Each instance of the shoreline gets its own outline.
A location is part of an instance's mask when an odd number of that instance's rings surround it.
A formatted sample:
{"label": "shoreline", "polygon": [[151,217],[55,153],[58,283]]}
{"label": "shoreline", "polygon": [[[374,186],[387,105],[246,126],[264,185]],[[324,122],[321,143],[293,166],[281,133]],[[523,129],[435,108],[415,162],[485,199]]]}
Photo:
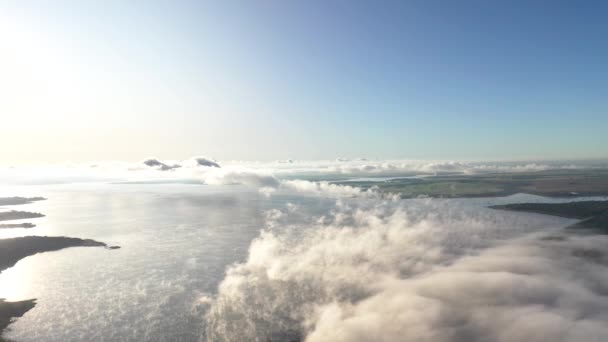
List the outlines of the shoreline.
{"label": "shoreline", "polygon": [[532,213],[555,216],[566,218],[579,220],[578,222],[567,227],[571,229],[590,229],[603,234],[608,234],[608,200],[600,201],[592,200],[594,201],[579,201],[560,203],[515,203],[511,204],[490,206],[491,209]]}
{"label": "shoreline", "polygon": [[598,169],[594,170],[552,170],[532,172],[510,173],[500,173],[434,175],[421,178],[397,178],[380,181],[361,180],[333,181],[329,183],[334,184],[358,187],[364,190],[373,189],[383,193],[392,193],[407,198],[427,197],[432,198],[465,198],[498,197],[508,196],[519,193],[558,198],[569,198],[593,196],[608,196],[608,169]]}
{"label": "shoreline", "polygon": [[28,311],[35,307],[36,303],[36,299],[32,299],[14,302],[8,302],[1,298],[0,299],[0,342],[6,341],[2,336],[2,334],[7,327],[14,322],[16,318],[22,317]]}
{"label": "shoreline", "polygon": [[18,220],[45,217],[45,215],[40,213],[23,211],[11,210],[9,211],[0,212],[0,221],[7,221]]}
{"label": "shoreline", "polygon": [[[115,249],[119,246],[109,246],[105,243],[89,239],[85,239],[65,237],[31,236],[14,238],[0,239],[0,273],[9,268],[13,267],[22,259],[40,253],[56,251],[72,247],[104,247],[108,249]],[[36,306],[36,299],[30,299],[22,301],[10,302],[0,299],[0,342],[5,341],[2,337],[4,330],[17,319]]]}
{"label": "shoreline", "polygon": [[[9,268],[13,267],[22,259],[40,253],[56,251],[72,247],[103,247],[107,249],[116,249],[120,246],[109,246],[105,243],[90,239],[86,239],[58,236],[25,236],[10,238],[0,239],[0,273]],[[36,306],[36,299],[31,299],[20,301],[10,302],[0,298],[0,342],[6,341],[2,336],[6,328],[18,318],[20,317]],[[44,214],[24,211],[9,210],[0,212],[0,221],[8,221],[44,217]],[[28,204],[37,201],[47,200],[42,197],[22,197],[14,196],[12,197],[0,197],[0,207],[4,206]],[[0,229],[32,228],[36,226],[35,224],[27,223],[0,223]]]}

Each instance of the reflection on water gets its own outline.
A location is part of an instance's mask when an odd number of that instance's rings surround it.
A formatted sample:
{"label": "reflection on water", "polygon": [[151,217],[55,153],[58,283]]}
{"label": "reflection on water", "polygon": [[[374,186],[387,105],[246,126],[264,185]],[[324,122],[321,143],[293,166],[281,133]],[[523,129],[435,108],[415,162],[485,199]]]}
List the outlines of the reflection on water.
{"label": "reflection on water", "polygon": [[238,187],[225,188],[196,186],[85,185],[22,189],[16,195],[32,191],[49,199],[45,201],[21,206],[19,210],[43,212],[47,217],[31,220],[39,226],[32,229],[2,230],[2,237],[30,235],[48,235],[90,238],[123,247],[112,251],[99,248],[74,248],[28,257],[0,275],[0,295],[10,300],[38,298],[38,305],[13,325],[6,336],[21,341],[117,340],[197,340],[201,323],[197,298],[213,291],[222,277],[226,265],[244,258],[250,242],[259,232],[265,207],[273,204],[257,192]]}

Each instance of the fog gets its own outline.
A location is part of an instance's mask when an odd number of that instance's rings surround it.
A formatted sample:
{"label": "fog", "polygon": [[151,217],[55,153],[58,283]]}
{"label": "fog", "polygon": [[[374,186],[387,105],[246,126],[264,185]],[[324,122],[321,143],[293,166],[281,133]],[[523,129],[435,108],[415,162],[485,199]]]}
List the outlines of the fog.
{"label": "fog", "polygon": [[290,224],[298,209],[291,206],[267,214],[267,227],[251,245],[247,261],[230,267],[205,317],[206,338],[213,341],[288,341],[296,339],[312,341],[604,341],[608,336],[608,258],[603,254],[608,237],[566,234],[558,225],[539,226],[538,215],[506,215],[487,209],[463,205],[456,201],[426,200],[339,200],[330,214],[321,216],[308,223]]}

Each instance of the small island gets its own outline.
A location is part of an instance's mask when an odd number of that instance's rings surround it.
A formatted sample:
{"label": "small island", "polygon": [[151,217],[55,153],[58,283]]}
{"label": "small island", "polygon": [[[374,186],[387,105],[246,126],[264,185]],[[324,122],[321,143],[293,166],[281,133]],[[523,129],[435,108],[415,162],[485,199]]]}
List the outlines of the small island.
{"label": "small island", "polygon": [[32,203],[36,201],[46,200],[46,198],[42,197],[24,197],[14,196],[12,197],[0,197],[0,206],[13,205],[19,205]]}
{"label": "small island", "polygon": [[20,211],[10,210],[12,211],[0,212],[0,221],[17,220],[23,219],[38,218],[46,216],[44,214],[32,212]]}
{"label": "small island", "polygon": [[7,224],[0,224],[0,229],[23,228],[32,228],[36,227],[36,225],[31,223],[25,222],[27,223]]}

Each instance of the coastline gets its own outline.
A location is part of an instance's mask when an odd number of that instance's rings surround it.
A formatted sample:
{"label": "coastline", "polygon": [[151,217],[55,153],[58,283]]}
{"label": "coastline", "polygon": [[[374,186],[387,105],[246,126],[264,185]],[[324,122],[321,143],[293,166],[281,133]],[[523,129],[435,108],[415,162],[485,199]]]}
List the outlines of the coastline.
{"label": "coastline", "polygon": [[527,212],[555,216],[579,220],[580,221],[568,227],[572,229],[589,229],[604,234],[608,234],[608,200],[604,201],[580,201],[561,203],[518,203],[492,206],[488,207],[492,209],[522,212]]}
{"label": "coastline", "polygon": [[[59,236],[26,236],[20,237],[0,239],[0,273],[9,268],[13,267],[22,259],[40,253],[56,251],[72,247],[104,247],[108,249],[116,249],[121,247],[115,246],[109,246],[105,243],[94,240]],[[0,298],[0,342],[6,341],[2,336],[3,332],[14,322],[16,318],[20,317],[36,306],[36,299],[31,299],[14,302],[10,302]],[[11,211],[0,212],[0,221],[4,221],[44,217],[45,215],[38,213],[11,210]],[[35,201],[46,200],[42,197],[34,197],[30,198],[13,196],[15,197],[8,197],[0,198],[0,206],[11,205],[19,205],[31,203]],[[36,226],[31,223],[26,223],[4,224],[0,224],[0,229],[23,228],[31,228]]]}

